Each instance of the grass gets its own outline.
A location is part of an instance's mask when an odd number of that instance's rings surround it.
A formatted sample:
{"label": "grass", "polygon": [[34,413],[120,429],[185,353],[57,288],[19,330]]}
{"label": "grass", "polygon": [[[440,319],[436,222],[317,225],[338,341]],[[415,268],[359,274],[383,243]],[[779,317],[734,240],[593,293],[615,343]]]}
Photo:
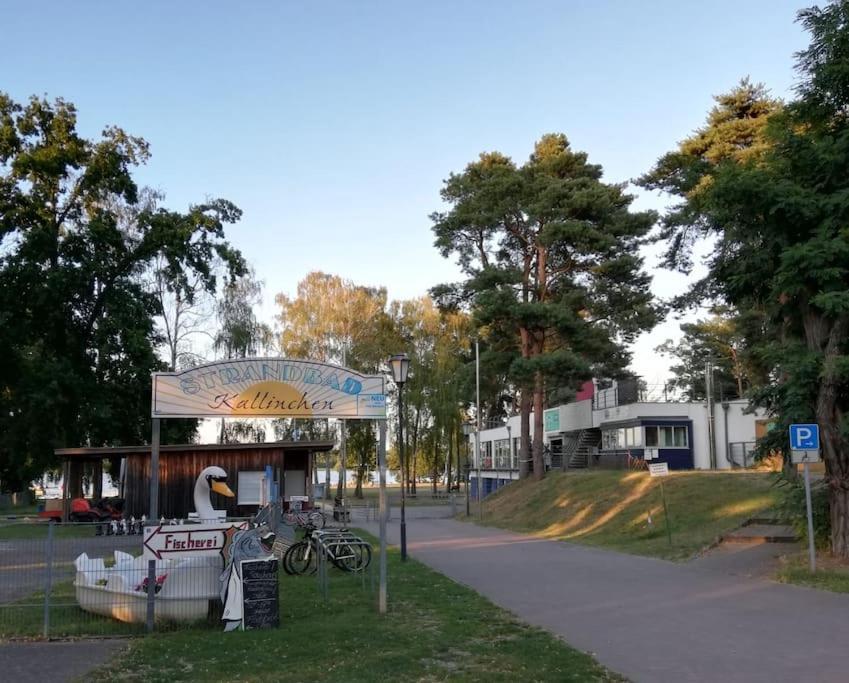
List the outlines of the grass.
{"label": "grass", "polygon": [[[672,534],[672,545],[667,541],[659,478],[650,478],[647,472],[596,471],[573,473],[552,472],[539,482],[530,479],[514,483],[499,490],[484,500],[484,524],[636,554],[675,560],[687,559],[714,543],[722,534],[732,530],[754,515],[766,512],[777,504],[780,494],[772,484],[774,480],[768,473],[718,472],[674,472],[664,479]],[[653,523],[648,525],[649,514]]]}
{"label": "grass", "polygon": [[[83,611],[77,603],[72,580],[56,583],[51,590],[50,624],[49,637],[112,636],[127,636],[143,632],[144,624],[128,624]],[[2,605],[0,609],[0,639],[42,637],[44,628],[43,613],[44,591],[38,591],[16,602]]]}
{"label": "grass", "polygon": [[597,664],[589,655],[581,653],[544,631],[521,623],[476,593],[410,559],[402,565],[398,553],[391,549],[387,558],[389,569],[389,614],[378,615],[373,595],[361,588],[361,578],[331,570],[330,602],[326,605],[318,594],[315,577],[280,577],[281,627],[276,630],[223,633],[217,630],[188,629],[154,635],[132,641],[129,650],[86,678],[92,681],[266,681],[370,681],[381,680],[424,681],[620,681],[625,680]]}
{"label": "grass", "polygon": [[[44,521],[32,522],[0,523],[0,540],[27,539],[41,539],[46,541],[48,534],[48,522]],[[55,524],[54,529],[54,538],[58,539],[65,538],[86,538],[95,536],[95,524]]]}
{"label": "grass", "polygon": [[817,553],[817,571],[812,574],[809,569],[809,559],[806,551],[783,559],[781,566],[776,575],[776,579],[783,583],[798,585],[839,593],[849,593],[849,565],[844,561],[837,560],[826,553]]}

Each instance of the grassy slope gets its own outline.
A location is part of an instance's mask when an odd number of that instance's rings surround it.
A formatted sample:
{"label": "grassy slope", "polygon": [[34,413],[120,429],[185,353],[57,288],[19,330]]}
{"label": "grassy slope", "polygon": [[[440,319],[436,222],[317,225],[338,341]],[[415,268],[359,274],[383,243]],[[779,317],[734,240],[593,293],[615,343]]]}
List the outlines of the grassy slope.
{"label": "grassy slope", "polygon": [[[674,559],[688,558],[711,544],[723,533],[735,528],[752,515],[769,509],[777,503],[778,495],[769,474],[756,473],[684,472],[672,474],[664,480],[672,530],[672,546],[667,545],[659,481],[644,472],[597,471],[591,472],[549,473],[542,481],[525,480],[506,487],[486,499],[484,506],[484,523],[491,525],[638,554]],[[654,527],[647,527],[647,517],[651,513]]]}
{"label": "grassy slope", "polygon": [[132,641],[128,654],[122,654],[87,679],[93,681],[257,681],[435,681],[448,680],[487,681],[622,681],[620,677],[600,667],[589,655],[578,652],[544,631],[519,623],[506,612],[495,607],[483,597],[412,560],[402,565],[396,551],[389,551],[390,613],[382,618],[376,612],[374,598],[361,588],[361,578],[331,570],[331,603],[326,605],[318,595],[315,577],[281,577],[281,628],[277,630],[224,633],[217,631],[194,629],[158,634]]}

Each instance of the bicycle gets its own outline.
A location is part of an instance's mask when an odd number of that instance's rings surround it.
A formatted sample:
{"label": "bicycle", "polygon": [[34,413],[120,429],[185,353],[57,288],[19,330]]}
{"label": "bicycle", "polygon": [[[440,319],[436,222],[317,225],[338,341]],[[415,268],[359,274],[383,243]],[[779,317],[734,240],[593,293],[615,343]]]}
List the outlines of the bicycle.
{"label": "bicycle", "polygon": [[309,527],[313,529],[323,529],[326,523],[326,518],[323,512],[319,510],[312,510],[308,511],[288,511],[283,514],[283,523],[289,526],[296,526],[305,528]]}
{"label": "bicycle", "polygon": [[285,573],[292,575],[314,574],[318,567],[317,559],[320,551],[319,543],[323,544],[328,559],[340,570],[355,573],[365,570],[370,564],[372,553],[370,545],[366,543],[346,530],[335,530],[325,531],[307,526],[305,537],[288,548],[284,554],[282,563]]}

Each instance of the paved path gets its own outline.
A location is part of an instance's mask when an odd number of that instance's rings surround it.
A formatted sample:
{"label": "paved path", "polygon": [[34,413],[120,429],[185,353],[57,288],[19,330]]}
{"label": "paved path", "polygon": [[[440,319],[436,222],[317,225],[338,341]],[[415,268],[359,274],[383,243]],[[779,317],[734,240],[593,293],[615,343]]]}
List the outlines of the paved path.
{"label": "paved path", "polygon": [[104,663],[126,646],[126,640],[91,640],[55,642],[21,643],[16,642],[0,644],[0,679],[8,681],[48,681],[52,683],[66,683],[83,676]]}
{"label": "paved path", "polygon": [[[527,536],[450,520],[416,520],[408,525],[408,547],[411,555],[452,578],[471,587],[524,620],[561,636],[571,645],[594,654],[601,663],[637,682],[716,682],[776,683],[784,681],[846,682],[849,677],[849,597],[704,569]],[[390,524],[389,542],[397,542],[397,523]],[[375,534],[378,526],[371,522],[366,527]]]}

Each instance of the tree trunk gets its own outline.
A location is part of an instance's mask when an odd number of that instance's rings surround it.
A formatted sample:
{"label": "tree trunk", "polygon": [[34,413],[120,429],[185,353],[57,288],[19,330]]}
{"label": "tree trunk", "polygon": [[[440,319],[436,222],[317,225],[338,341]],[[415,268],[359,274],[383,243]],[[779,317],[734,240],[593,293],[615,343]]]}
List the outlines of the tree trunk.
{"label": "tree trunk", "polygon": [[817,395],[816,418],[820,429],[822,453],[826,469],[826,476],[830,489],[830,513],[832,554],[843,559],[849,559],[849,446],[840,433],[844,415],[839,400],[839,388],[841,380],[839,373],[840,347],[846,335],[849,322],[846,318],[839,318],[825,335],[827,328],[822,318],[816,318],[810,314],[804,319],[808,347],[823,353],[821,376]]}
{"label": "tree trunk", "polygon": [[361,462],[357,469],[357,473],[356,482],[355,492],[354,496],[358,499],[363,499],[363,482],[365,477],[366,471],[366,466]]}
{"label": "tree trunk", "polygon": [[520,442],[519,465],[519,477],[522,479],[529,477],[529,465],[531,449],[530,446],[530,417],[532,401],[531,391],[526,388],[521,390],[520,413]]}
{"label": "tree trunk", "polygon": [[534,480],[540,480],[544,477],[545,471],[545,467],[543,449],[543,434],[544,424],[543,420],[544,400],[544,382],[541,371],[535,374],[535,384],[533,396],[534,429],[533,446]]}
{"label": "tree trunk", "polygon": [[446,467],[446,493],[450,493],[452,485],[452,460],[453,458],[456,430],[449,428],[447,432],[448,442],[448,449]]}

